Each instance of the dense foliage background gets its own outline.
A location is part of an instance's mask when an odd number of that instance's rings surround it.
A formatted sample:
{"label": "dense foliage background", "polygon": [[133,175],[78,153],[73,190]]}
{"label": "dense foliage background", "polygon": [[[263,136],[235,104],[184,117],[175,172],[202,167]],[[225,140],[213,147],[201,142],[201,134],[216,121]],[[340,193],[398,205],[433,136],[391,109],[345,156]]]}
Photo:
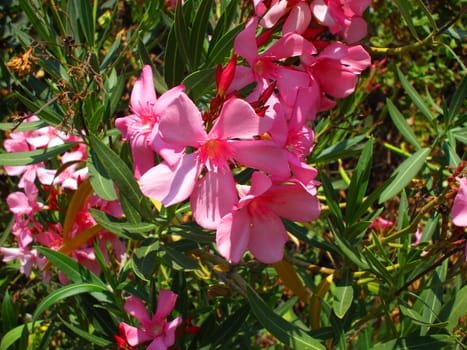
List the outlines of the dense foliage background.
{"label": "dense foliage background", "polygon": [[[11,0],[0,3],[1,38],[0,93],[0,140],[3,144],[12,132],[38,128],[46,124],[67,132],[84,130],[92,189],[105,199],[114,199],[116,186],[126,216],[118,219],[96,210],[90,213],[99,224],[125,242],[126,260],[106,259],[110,246],[93,245],[101,273],[97,276],[68,256],[67,252],[39,247],[38,251],[49,259],[47,282],[36,267],[28,277],[21,273],[18,260],[0,262],[0,294],[2,301],[0,316],[1,349],[84,349],[124,347],[115,341],[120,322],[137,324],[123,308],[125,298],[132,293],[145,301],[149,311],[155,311],[160,290],[169,289],[179,295],[172,317],[183,316],[174,348],[183,349],[325,349],[392,349],[401,348],[464,349],[467,338],[466,229],[452,224],[451,207],[459,185],[455,178],[465,176],[467,132],[466,27],[467,1],[373,1],[365,14],[369,34],[360,42],[372,56],[372,66],[363,72],[354,93],[314,120],[315,146],[307,161],[319,170],[321,213],[319,220],[304,224],[284,222],[291,236],[282,264],[262,264],[248,254],[238,265],[231,265],[216,252],[213,233],[196,225],[191,219],[189,205],[162,208],[143,197],[133,176],[130,146],[115,128],[115,120],[128,114],[131,89],[144,64],[152,65],[158,95],[181,82],[197,106],[206,109],[215,93],[215,67],[228,63],[235,38],[253,12],[250,1],[190,0],[176,7],[162,1],[117,0],[97,1],[51,0],[43,1]],[[11,228],[15,220],[5,198],[17,189],[18,179],[0,169],[0,246],[16,247]],[[57,195],[57,209],[43,214],[43,222],[65,222],[75,216],[85,191],[66,190]],[[73,146],[35,154],[0,153],[0,166],[48,162],[50,168],[61,166],[59,155]],[[42,188],[39,197],[50,200],[50,189]],[[21,123],[33,114],[41,118],[35,123]],[[66,276],[67,285],[56,275],[59,271]],[[334,38],[327,32],[322,40]]]}

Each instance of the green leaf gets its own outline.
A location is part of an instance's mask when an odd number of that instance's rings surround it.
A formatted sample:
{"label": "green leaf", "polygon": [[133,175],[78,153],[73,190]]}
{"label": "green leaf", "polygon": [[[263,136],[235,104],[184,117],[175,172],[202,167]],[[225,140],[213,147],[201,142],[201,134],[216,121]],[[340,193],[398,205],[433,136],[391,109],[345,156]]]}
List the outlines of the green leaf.
{"label": "green leaf", "polygon": [[40,315],[45,311],[51,308],[55,304],[65,299],[75,295],[86,293],[100,292],[104,292],[108,291],[106,287],[101,285],[89,283],[75,283],[63,287],[59,289],[54,291],[45,298],[41,302],[37,307],[34,313],[32,318],[33,322],[37,320]]}
{"label": "green leaf", "polygon": [[0,156],[0,166],[18,166],[29,165],[39,163],[47,160],[57,156],[67,151],[78,143],[67,143],[60,145],[48,148],[25,152],[1,153]]}
{"label": "green leaf", "polygon": [[414,146],[417,150],[421,148],[416,136],[404,117],[397,108],[392,102],[391,100],[387,99],[386,101],[389,114],[393,122],[403,137]]}
{"label": "green leaf", "polygon": [[209,342],[212,346],[212,348],[219,344],[224,344],[231,339],[236,335],[239,329],[243,326],[245,321],[249,314],[249,309],[248,305],[244,305],[228,317],[210,334],[209,338]]}
{"label": "green leaf", "polygon": [[454,329],[457,325],[458,326],[460,318],[465,316],[465,313],[467,309],[467,286],[463,286],[460,290],[457,291],[453,300],[443,306],[440,315],[440,319],[448,321],[447,330],[452,333]]}
{"label": "green leaf", "polygon": [[350,139],[347,139],[336,144],[328,147],[320,152],[316,157],[311,160],[315,163],[317,162],[321,162],[325,163],[345,157],[354,153],[350,152],[355,150],[354,147],[358,145],[358,144],[367,137],[363,134]]}
{"label": "green leaf", "polygon": [[[423,295],[423,309],[422,316],[424,320],[428,323],[434,323],[437,321],[439,321],[438,316],[441,309],[443,297],[444,283],[446,278],[447,270],[447,259],[441,265],[436,268],[431,281],[430,286]],[[429,327],[421,327],[420,335],[423,336],[427,334]]]}
{"label": "green leaf", "polygon": [[9,330],[14,328],[17,324],[17,318],[18,316],[14,305],[8,290],[6,290],[4,294],[2,303],[1,308],[1,322],[3,334],[7,333]]}
{"label": "green leaf", "polygon": [[104,212],[91,208],[89,210],[91,214],[98,224],[99,224],[107,230],[115,234],[120,237],[130,239],[140,240],[146,238],[146,235],[142,234],[153,230],[158,226],[152,223],[131,223],[119,220]]}
{"label": "green leaf", "polygon": [[458,115],[462,107],[465,103],[467,98],[467,76],[464,76],[464,77],[459,85],[456,90],[450,102],[448,112],[448,120],[451,121]]}
{"label": "green leaf", "polygon": [[456,128],[449,131],[451,131],[454,138],[459,141],[465,144],[467,144],[467,128],[465,127],[463,128]]}
{"label": "green leaf", "polygon": [[142,193],[134,179],[133,172],[128,167],[124,161],[107,146],[94,135],[91,133],[90,138],[91,145],[100,163],[103,167],[110,178],[115,181],[119,189],[120,197],[125,197],[129,204],[138,211],[139,214],[148,221],[151,221],[154,215],[151,210],[147,198]]}
{"label": "green leaf", "polygon": [[50,101],[46,102],[41,101],[41,100],[36,98],[34,102],[26,97],[17,92],[12,93],[12,97],[18,98],[19,101],[23,104],[31,111],[31,115],[37,115],[48,123],[52,125],[56,125],[62,122],[62,117],[49,107],[49,105],[56,101],[54,99]]}
{"label": "green leaf", "polygon": [[175,10],[174,29],[175,37],[177,41],[177,46],[179,50],[181,57],[187,66],[189,71],[190,71],[194,68],[192,60],[193,52],[188,34],[189,29],[185,22],[183,7],[184,8],[182,1],[177,1],[176,9]]}
{"label": "green leaf", "polygon": [[113,182],[106,172],[92,148],[89,151],[87,164],[89,175],[90,182],[94,190],[99,197],[108,201],[113,201],[118,199],[117,193],[114,188],[114,184]]}
{"label": "green leaf", "polygon": [[157,265],[156,260],[158,256],[158,252],[160,248],[159,240],[155,237],[149,237],[144,240],[138,248],[134,250],[134,254],[132,260],[132,266],[135,273],[138,277],[145,281],[149,281],[156,270]]}
{"label": "green leaf", "polygon": [[224,59],[230,55],[233,45],[234,40],[240,31],[243,29],[244,25],[243,24],[237,26],[226,33],[219,39],[216,43],[209,46],[207,62],[207,66],[211,67],[216,64],[223,63]]}
{"label": "green leaf", "polygon": [[[58,43],[58,38],[56,34],[51,30],[52,28],[47,22],[46,24],[45,16],[43,16],[40,10],[32,5],[34,4],[29,0],[19,0],[19,4],[22,9],[26,14],[34,29],[39,35],[41,39],[50,43]],[[53,45],[49,45],[56,55],[59,50],[57,49],[54,50]]]}
{"label": "green leaf", "polygon": [[209,18],[213,4],[213,0],[203,0],[198,7],[195,18],[194,20],[190,38],[191,40],[193,50],[191,54],[194,68],[198,67],[199,63],[201,59],[205,38],[206,40],[206,32],[208,25]]}
{"label": "green leaf", "polygon": [[361,204],[367,189],[371,172],[371,165],[373,154],[373,141],[371,138],[365,145],[359,159],[348,188],[347,195],[346,220],[349,225],[359,218],[354,215],[356,210]]}
{"label": "green leaf", "polygon": [[398,77],[403,87],[411,99],[415,104],[421,112],[427,119],[432,126],[437,130],[438,126],[434,121],[433,115],[429,108],[425,103],[422,98],[418,93],[412,86],[407,79],[403,74],[397,66],[396,68]]}
{"label": "green leaf", "polygon": [[412,17],[410,13],[411,7],[411,3],[405,0],[396,0],[396,2],[399,8],[401,13],[407,24],[409,28],[410,33],[412,34],[415,39],[419,40],[419,38],[412,20]]}
{"label": "green leaf", "polygon": [[192,259],[175,249],[174,249],[167,245],[161,246],[161,256],[172,268],[176,270],[191,271],[199,269],[199,267],[195,260]]}
{"label": "green leaf", "polygon": [[404,305],[399,305],[400,310],[402,314],[411,319],[411,322],[419,325],[426,326],[437,327],[441,327],[445,326],[449,323],[447,322],[433,323],[429,322],[419,313],[412,308],[409,307]]}
{"label": "green leaf", "polygon": [[43,121],[35,121],[31,122],[27,122],[7,123],[0,123],[0,130],[4,131],[15,132],[33,131],[34,130],[40,129],[40,128],[49,126],[48,124]]}
{"label": "green leaf", "polygon": [[107,348],[111,348],[114,343],[108,340],[90,333],[88,330],[84,330],[75,326],[61,318],[60,321],[70,330],[78,336],[87,341],[98,346]]}
{"label": "green leaf", "polygon": [[214,83],[215,78],[215,74],[216,68],[209,68],[207,69],[199,70],[192,73],[185,78],[182,83],[186,86],[188,94],[194,99],[192,100],[197,100],[204,92],[208,88]]}
{"label": "green leaf", "polygon": [[[4,333],[0,342],[0,350],[7,350],[19,340],[24,332],[25,328],[29,333],[31,331],[32,327],[32,322],[30,322],[18,326],[12,329],[6,333]],[[35,325],[39,325],[43,322],[39,321]]]}
{"label": "green leaf", "polygon": [[335,314],[339,319],[343,318],[351,306],[353,301],[354,296],[354,292],[352,284],[352,275],[350,270],[346,270],[342,277],[336,285],[336,290],[334,298],[333,306],[333,310]]}
{"label": "green leaf", "polygon": [[303,330],[290,323],[280,316],[273,312],[259,295],[249,286],[247,290],[248,295],[248,299],[253,313],[258,320],[269,332],[286,345],[295,350],[308,349],[308,350],[313,349],[324,350],[325,348],[320,342],[309,335]]}
{"label": "green leaf", "polygon": [[114,61],[114,59],[118,53],[121,43],[121,37],[119,36],[118,35],[110,48],[107,52],[105,57],[104,57],[100,66],[100,71],[105,71],[109,64]]}
{"label": "green leaf", "polygon": [[101,287],[105,287],[105,283],[101,281],[101,279],[92,272],[73,259],[61,253],[46,247],[37,247],[37,250],[48,259],[48,261],[54,265],[72,281],[78,283],[90,282],[91,283],[100,285]]}
{"label": "green leaf", "polygon": [[180,83],[184,79],[185,75],[185,71],[184,62],[182,56],[181,51],[178,46],[174,28],[173,26],[168,35],[165,48],[164,65],[164,76],[167,83],[168,87],[172,87]]}
{"label": "green leaf", "polygon": [[379,344],[372,348],[372,350],[425,350],[423,349],[437,350],[446,349],[446,344],[451,344],[451,345],[455,342],[455,338],[450,336],[444,335],[433,335],[429,336],[414,336],[395,339],[385,343]]}
{"label": "green leaf", "polygon": [[93,49],[95,42],[94,32],[95,34],[95,27],[94,18],[91,7],[91,1],[70,1],[75,4],[76,9],[75,9],[77,16],[76,20],[78,23],[84,36],[86,43]]}
{"label": "green leaf", "polygon": [[431,148],[422,148],[416,152],[409,157],[401,163],[394,173],[395,177],[389,185],[385,189],[381,194],[379,201],[380,204],[390,199],[396,195],[409,184],[411,180],[415,177],[420,170],[424,164],[426,159],[431,152]]}

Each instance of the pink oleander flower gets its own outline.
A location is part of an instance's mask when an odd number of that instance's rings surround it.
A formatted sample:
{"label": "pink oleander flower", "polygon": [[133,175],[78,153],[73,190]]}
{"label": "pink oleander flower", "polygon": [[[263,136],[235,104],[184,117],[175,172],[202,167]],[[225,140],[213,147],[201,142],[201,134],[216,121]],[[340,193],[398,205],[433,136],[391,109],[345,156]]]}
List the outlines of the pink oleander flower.
{"label": "pink oleander flower", "polygon": [[311,11],[317,20],[326,27],[334,34],[338,34],[345,38],[348,43],[353,43],[358,41],[365,37],[367,33],[367,24],[363,17],[363,13],[370,4],[372,0],[314,0],[311,4]]}
{"label": "pink oleander flower", "polygon": [[210,131],[206,132],[200,112],[186,94],[180,93],[166,108],[162,115],[160,126],[161,137],[167,143],[186,148],[192,153],[185,152],[174,167],[164,162],[148,170],[140,179],[140,186],[143,193],[149,197],[154,198],[168,206],[181,202],[190,197],[193,215],[197,223],[205,228],[215,229],[222,216],[227,215],[238,200],[235,188],[235,181],[229,165],[238,163],[248,167],[259,169],[278,176],[287,177],[289,172],[286,155],[274,142],[255,138],[269,130],[272,122],[269,118],[259,117],[248,103],[238,98],[231,98],[224,103],[219,115]]}
{"label": "pink oleander flower", "polygon": [[383,231],[387,230],[394,225],[394,222],[387,220],[380,216],[377,217],[377,218],[372,221],[372,223],[367,227],[370,229],[372,228],[379,231]]}
{"label": "pink oleander flower", "polygon": [[302,56],[302,63],[311,75],[318,83],[322,91],[331,96],[337,98],[343,98],[348,96],[354,92],[357,81],[357,76],[364,70],[371,65],[371,57],[362,46],[358,45],[354,46],[347,46],[339,42],[335,42],[327,46],[316,56]]}
{"label": "pink oleander flower", "polygon": [[127,324],[125,322],[121,322],[119,327],[120,331],[120,336],[131,346],[136,346],[147,342],[151,342],[146,349],[151,350],[166,350],[175,343],[175,333],[176,329],[182,322],[181,316],[176,317],[173,321],[166,321],[167,316],[171,313],[176,303],[177,295],[169,290],[161,290],[159,294],[156,311],[151,317],[147,311],[143,301],[134,296],[127,298],[124,305],[124,309],[133,317],[139,321],[139,326],[135,327]]}
{"label": "pink oleander flower", "polygon": [[454,225],[461,227],[467,227],[467,177],[457,177],[459,184],[459,188],[453,204],[451,214]]}
{"label": "pink oleander flower", "polygon": [[45,258],[40,258],[38,254],[37,250],[33,249],[32,250],[28,247],[10,247],[0,247],[0,255],[4,255],[3,256],[2,262],[9,262],[15,260],[19,260],[20,264],[20,272],[28,278],[34,266],[43,266],[45,262]]}
{"label": "pink oleander flower", "polygon": [[288,239],[287,232],[282,222],[281,217],[294,221],[310,221],[316,219],[320,213],[320,204],[316,196],[312,195],[300,184],[291,182],[275,184],[264,173],[256,172],[252,175],[251,186],[239,186],[240,195],[241,199],[231,212],[222,218],[216,233],[216,241],[219,252],[230,262],[238,263],[247,249],[260,261],[264,263],[272,263],[280,261],[283,257],[283,248]]}
{"label": "pink oleander flower", "polygon": [[254,90],[249,97],[249,100],[257,100],[261,94],[270,86],[272,82],[276,82],[279,93],[284,102],[291,106],[295,103],[297,92],[301,87],[308,87],[310,84],[310,79],[306,72],[282,65],[278,64],[278,61],[292,57],[304,55],[311,55],[317,52],[316,48],[299,34],[295,33],[289,33],[283,36],[261,54],[258,53],[258,46],[256,38],[256,31],[258,23],[258,18],[252,18],[246,25],[243,31],[238,34],[234,42],[234,51],[245,59],[249,65],[249,67],[237,65],[234,82],[232,82],[231,90],[238,90],[246,86],[251,83],[256,82]]}
{"label": "pink oleander flower", "polygon": [[255,10],[257,15],[260,16],[264,15],[261,19],[260,24],[265,28],[271,28],[278,23],[278,22],[282,17],[287,16],[282,26],[282,33],[285,34],[290,32],[303,33],[308,27],[311,21],[312,16],[310,7],[307,1],[303,1],[273,0],[269,6],[269,8],[267,8],[263,1],[255,1]]}
{"label": "pink oleander flower", "polygon": [[169,102],[181,92],[185,90],[184,86],[180,85],[173,88],[166,92],[158,98],[154,88],[153,73],[150,65],[144,65],[140,78],[137,79],[131,92],[130,107],[133,114],[125,117],[119,118],[115,121],[116,128],[121,131],[123,138],[130,142],[133,157],[135,177],[139,179],[141,175],[149,169],[154,166],[154,151],[158,151],[165,160],[171,164],[175,163],[181,150],[172,148],[161,140],[158,132],[159,116]]}

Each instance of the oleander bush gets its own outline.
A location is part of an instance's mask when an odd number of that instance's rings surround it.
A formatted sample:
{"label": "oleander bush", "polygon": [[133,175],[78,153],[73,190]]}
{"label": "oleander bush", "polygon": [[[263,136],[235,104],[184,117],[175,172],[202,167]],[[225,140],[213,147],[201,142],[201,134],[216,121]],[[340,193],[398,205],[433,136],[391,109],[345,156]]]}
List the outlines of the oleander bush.
{"label": "oleander bush", "polygon": [[0,233],[0,350],[13,349],[422,349],[465,349],[467,337],[466,235],[467,219],[467,134],[466,1],[274,0],[99,0],[8,0],[0,4],[1,41],[0,90]]}

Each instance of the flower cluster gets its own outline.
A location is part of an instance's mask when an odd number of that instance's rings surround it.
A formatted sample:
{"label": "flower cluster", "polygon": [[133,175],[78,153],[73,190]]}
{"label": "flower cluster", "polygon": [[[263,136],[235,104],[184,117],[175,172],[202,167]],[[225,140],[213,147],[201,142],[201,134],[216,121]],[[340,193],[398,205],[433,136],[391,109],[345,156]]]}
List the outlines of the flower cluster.
{"label": "flower cluster", "polygon": [[[92,189],[88,181],[88,169],[84,166],[87,156],[86,147],[79,136],[67,134],[50,126],[31,131],[18,131],[9,133],[8,137],[4,142],[4,148],[9,152],[25,152],[48,148],[67,143],[75,144],[72,150],[61,154],[59,162],[50,170],[43,162],[22,166],[4,166],[6,173],[10,176],[20,176],[18,186],[21,191],[10,193],[7,198],[7,204],[15,219],[11,229],[17,243],[18,247],[1,247],[0,252],[3,256],[3,261],[20,260],[20,271],[28,277],[33,266],[43,267],[47,260],[38,254],[37,250],[32,248],[32,244],[39,244],[69,255],[98,275],[100,269],[94,255],[93,238],[98,236],[101,249],[105,252],[106,243],[110,242],[117,256],[121,256],[124,252],[125,247],[114,235],[102,230],[89,213],[89,207],[98,208],[115,216],[122,216],[122,210],[117,202],[107,202],[92,194]],[[85,195],[82,201],[78,202],[72,213],[63,202],[63,198],[68,198],[79,189]],[[25,122],[38,121],[36,116],[25,119]],[[65,276],[59,273],[60,281],[67,282]],[[40,203],[39,198],[47,197],[47,203]],[[47,271],[43,271],[43,278],[49,278]],[[60,219],[65,215],[69,217],[63,223]]]}
{"label": "flower cluster", "polygon": [[[352,26],[356,27],[367,2],[341,3],[314,1],[311,6],[303,2],[273,1],[268,9],[263,2],[256,2],[256,13],[264,17],[253,17],[235,39],[233,56],[226,66],[218,69],[216,76],[217,91],[208,109],[202,113],[186,93],[184,85],[177,86],[157,97],[155,92],[151,66],[145,66],[131,93],[131,115],[117,119],[116,126],[130,143],[134,162],[134,173],[144,194],[169,207],[189,199],[194,219],[203,228],[215,230],[218,251],[231,262],[238,263],[248,249],[260,262],[273,263],[282,259],[284,245],[288,238],[282,219],[306,222],[316,219],[320,213],[320,204],[317,198],[317,170],[305,162],[314,144],[314,134],[310,126],[318,112],[331,109],[335,104],[335,99],[346,97],[355,90],[358,75],[371,64],[370,57],[361,45],[349,46],[339,41],[330,43],[319,40],[320,30],[310,29],[312,12],[320,22],[329,25],[332,33],[343,33],[345,39],[358,37]],[[235,176],[248,168],[252,172],[251,181],[238,183]],[[278,31],[283,31],[277,40],[274,33]],[[327,6],[327,15],[319,17]]]}
{"label": "flower cluster", "polygon": [[124,306],[125,311],[134,318],[139,321],[139,328],[128,324],[122,321],[119,326],[120,335],[115,337],[118,344],[124,346],[128,345],[133,347],[150,341],[147,349],[152,350],[164,350],[173,345],[175,341],[176,332],[176,328],[182,324],[182,318],[180,315],[171,321],[167,321],[166,319],[172,311],[175,305],[178,296],[172,292],[173,291],[161,289],[159,294],[156,312],[150,317],[142,300],[132,295],[126,299]]}

